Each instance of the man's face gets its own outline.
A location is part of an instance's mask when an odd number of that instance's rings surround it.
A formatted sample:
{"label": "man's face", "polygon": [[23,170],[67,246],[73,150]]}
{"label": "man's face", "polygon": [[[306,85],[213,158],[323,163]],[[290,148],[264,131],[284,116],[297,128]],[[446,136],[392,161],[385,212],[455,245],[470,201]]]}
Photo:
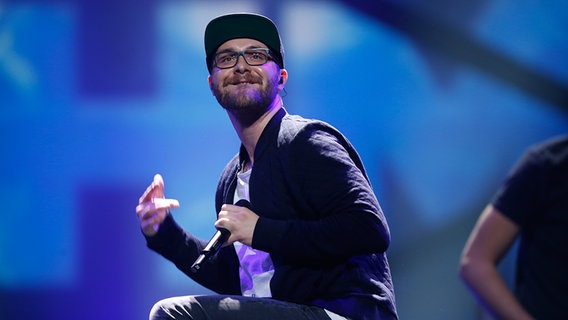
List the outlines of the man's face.
{"label": "man's face", "polygon": [[[280,70],[277,64],[269,58],[265,64],[252,66],[247,63],[244,56],[237,56],[237,62],[235,66],[224,69],[213,67],[209,80],[211,90],[221,106],[231,112],[249,117],[256,118],[263,114],[274,100],[279,90],[278,85],[278,81],[280,77]],[[246,50],[258,48],[268,48],[262,43],[252,39],[244,38],[228,40],[217,49],[217,53],[223,53],[240,52]]]}

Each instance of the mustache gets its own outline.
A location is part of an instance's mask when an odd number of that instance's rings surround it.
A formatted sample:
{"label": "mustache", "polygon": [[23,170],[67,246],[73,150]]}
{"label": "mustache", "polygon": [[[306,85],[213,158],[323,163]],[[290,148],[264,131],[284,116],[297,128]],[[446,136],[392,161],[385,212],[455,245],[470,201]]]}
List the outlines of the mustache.
{"label": "mustache", "polygon": [[225,85],[237,85],[243,83],[254,83],[261,84],[262,82],[259,78],[249,75],[245,75],[241,76],[235,76],[230,78],[225,81]]}

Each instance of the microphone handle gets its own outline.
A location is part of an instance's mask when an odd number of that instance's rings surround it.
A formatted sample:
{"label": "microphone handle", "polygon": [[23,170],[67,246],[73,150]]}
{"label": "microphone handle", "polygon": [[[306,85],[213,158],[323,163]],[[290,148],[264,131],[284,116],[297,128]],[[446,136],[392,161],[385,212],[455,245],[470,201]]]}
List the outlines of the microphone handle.
{"label": "microphone handle", "polygon": [[202,250],[199,256],[193,264],[190,270],[195,273],[200,269],[202,263],[203,263],[217,252],[223,244],[227,241],[230,236],[230,231],[224,228],[219,228],[217,231],[208,243],[206,247]]}
{"label": "microphone handle", "polygon": [[[198,257],[191,267],[190,270],[195,273],[200,269],[202,264],[212,256],[215,255],[222,245],[227,241],[231,234],[230,231],[224,228],[218,228],[217,231],[211,239],[205,248],[203,249]],[[250,209],[250,202],[244,199],[241,199],[235,203],[235,205],[245,207]]]}
{"label": "microphone handle", "polygon": [[227,241],[230,236],[230,231],[224,228],[218,228],[217,231],[209,242],[207,246],[203,249],[201,253],[204,254],[209,254],[217,252],[222,245]]}

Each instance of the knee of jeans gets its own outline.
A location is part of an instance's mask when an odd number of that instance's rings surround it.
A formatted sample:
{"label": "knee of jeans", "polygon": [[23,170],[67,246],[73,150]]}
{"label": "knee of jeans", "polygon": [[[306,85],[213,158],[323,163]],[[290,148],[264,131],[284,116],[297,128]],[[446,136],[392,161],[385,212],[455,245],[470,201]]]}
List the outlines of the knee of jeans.
{"label": "knee of jeans", "polygon": [[193,319],[191,314],[192,306],[196,302],[195,297],[191,296],[181,296],[177,297],[172,297],[160,300],[154,304],[150,312],[149,318],[150,320],[169,319],[187,319],[185,318]]}
{"label": "knee of jeans", "polygon": [[168,314],[166,310],[170,307],[167,307],[172,304],[168,302],[168,299],[164,299],[159,301],[154,304],[150,311],[149,318],[149,320],[168,319]]}

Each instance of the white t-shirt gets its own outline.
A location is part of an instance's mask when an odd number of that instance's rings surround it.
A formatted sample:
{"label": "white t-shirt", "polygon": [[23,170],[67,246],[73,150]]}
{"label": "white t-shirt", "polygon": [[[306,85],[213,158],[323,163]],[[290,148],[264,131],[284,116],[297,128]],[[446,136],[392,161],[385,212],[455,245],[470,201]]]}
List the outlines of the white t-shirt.
{"label": "white t-shirt", "polygon": [[[240,262],[239,273],[240,277],[241,291],[244,296],[257,297],[271,297],[270,281],[274,273],[274,266],[269,253],[255,249],[239,242],[235,242],[234,247]],[[249,192],[249,181],[252,169],[237,174],[237,185],[234,198],[234,203],[242,199],[250,201]],[[325,309],[325,311],[332,320],[346,320],[348,319]]]}
{"label": "white t-shirt", "polygon": [[[259,297],[271,297],[270,285],[270,281],[274,273],[274,266],[269,254],[263,251],[254,249],[249,246],[235,241],[234,246],[240,262],[239,274],[240,274],[241,291],[244,296]],[[245,172],[239,172],[237,175],[237,185],[234,199],[234,203],[242,199],[249,200],[249,181],[252,170],[250,169]]]}

